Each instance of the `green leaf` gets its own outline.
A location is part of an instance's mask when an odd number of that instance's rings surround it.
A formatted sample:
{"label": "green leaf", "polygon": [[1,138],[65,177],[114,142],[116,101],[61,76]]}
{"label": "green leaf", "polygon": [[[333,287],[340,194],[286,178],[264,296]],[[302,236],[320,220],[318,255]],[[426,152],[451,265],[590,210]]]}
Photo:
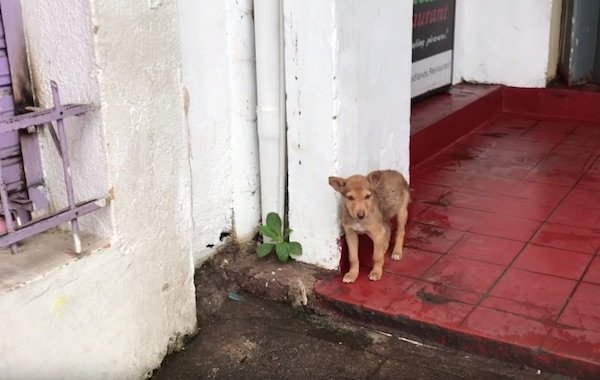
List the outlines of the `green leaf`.
{"label": "green leaf", "polygon": [[272,212],[267,215],[266,221],[266,225],[271,228],[274,232],[276,232],[279,239],[283,238],[282,237],[282,224],[281,219],[277,213]]}
{"label": "green leaf", "polygon": [[300,243],[296,242],[290,242],[286,244],[288,244],[288,248],[290,255],[294,256],[298,256],[302,254],[302,247]]}
{"label": "green leaf", "polygon": [[288,228],[286,228],[286,229],[283,236],[283,240],[285,241],[289,238],[290,234],[294,231],[292,229]]}
{"label": "green leaf", "polygon": [[260,227],[260,231],[262,235],[272,239],[276,241],[280,241],[280,237],[271,227],[267,225],[264,225]]}
{"label": "green leaf", "polygon": [[264,257],[268,255],[273,249],[275,245],[276,244],[264,243],[262,244],[260,244],[257,248],[257,255],[260,257]]}
{"label": "green leaf", "polygon": [[289,249],[287,243],[283,242],[284,243],[279,243],[275,246],[278,259],[282,262],[284,262],[288,261],[289,257]]}

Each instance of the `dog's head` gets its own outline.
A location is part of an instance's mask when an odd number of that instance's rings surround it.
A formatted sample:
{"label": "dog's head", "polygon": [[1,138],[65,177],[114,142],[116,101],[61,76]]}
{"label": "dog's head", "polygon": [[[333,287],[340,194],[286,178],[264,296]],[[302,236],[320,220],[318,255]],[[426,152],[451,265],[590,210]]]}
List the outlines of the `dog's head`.
{"label": "dog's head", "polygon": [[344,205],[352,218],[361,220],[367,218],[375,206],[374,198],[374,190],[381,178],[381,172],[375,171],[366,176],[358,175],[354,175],[345,179],[338,177],[329,177],[329,185],[343,196]]}

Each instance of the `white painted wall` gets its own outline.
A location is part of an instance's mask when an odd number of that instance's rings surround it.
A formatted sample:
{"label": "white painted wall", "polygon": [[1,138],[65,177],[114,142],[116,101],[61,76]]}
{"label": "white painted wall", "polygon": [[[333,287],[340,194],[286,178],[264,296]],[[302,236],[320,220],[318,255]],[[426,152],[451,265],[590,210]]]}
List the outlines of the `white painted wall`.
{"label": "white painted wall", "polygon": [[192,158],[191,163],[193,183],[194,259],[197,264],[207,257],[219,243],[220,234],[234,229],[238,238],[243,240],[252,237],[260,220],[260,200],[258,158],[258,146],[256,128],[256,98],[252,0],[229,1],[215,0],[180,0],[179,5],[183,59],[183,80],[188,96],[187,124],[189,129]]}
{"label": "white painted wall", "polygon": [[[66,101],[92,101],[100,108],[81,122],[68,126],[81,129],[70,134],[76,173],[79,196],[106,193],[112,186],[116,197],[107,211],[96,216],[103,232],[111,232],[111,246],[49,273],[43,278],[0,296],[0,379],[58,378],[82,378],[133,379],[140,378],[157,366],[178,336],[192,332],[196,324],[191,245],[191,189],[187,132],[185,126],[176,2],[167,0],[146,2],[55,0],[47,1],[23,0],[23,12],[36,82],[51,78],[58,79]],[[48,90],[38,90],[42,103],[48,104]],[[52,167],[46,175],[56,183]]]}
{"label": "white painted wall", "polygon": [[340,257],[337,240],[340,235],[338,215],[338,199],[326,180],[331,175],[347,176],[380,168],[394,168],[408,175],[409,157],[410,82],[411,64],[411,45],[412,1],[376,0],[367,2],[356,0],[284,0],[284,7],[288,133],[289,175],[289,221],[293,230],[292,239],[302,243],[304,250],[301,261],[332,269],[338,266]]}
{"label": "white painted wall", "polygon": [[[544,87],[549,74],[555,69],[556,63],[548,61],[558,52],[551,51],[550,45],[557,43],[558,35],[554,30],[551,34],[551,26],[553,18],[553,3],[559,0],[457,0],[454,79],[455,84],[463,80],[484,83],[493,83],[524,87]],[[561,22],[554,12],[554,22]]]}

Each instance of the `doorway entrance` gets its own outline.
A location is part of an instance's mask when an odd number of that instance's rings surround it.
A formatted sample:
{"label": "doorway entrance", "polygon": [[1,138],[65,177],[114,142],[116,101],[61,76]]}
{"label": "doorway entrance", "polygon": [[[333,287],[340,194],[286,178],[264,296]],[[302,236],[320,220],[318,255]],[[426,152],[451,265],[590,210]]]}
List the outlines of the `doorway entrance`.
{"label": "doorway entrance", "polygon": [[600,2],[585,0],[563,0],[563,6],[561,32],[561,49],[559,67],[559,74],[563,81],[569,86],[591,84],[600,84]]}

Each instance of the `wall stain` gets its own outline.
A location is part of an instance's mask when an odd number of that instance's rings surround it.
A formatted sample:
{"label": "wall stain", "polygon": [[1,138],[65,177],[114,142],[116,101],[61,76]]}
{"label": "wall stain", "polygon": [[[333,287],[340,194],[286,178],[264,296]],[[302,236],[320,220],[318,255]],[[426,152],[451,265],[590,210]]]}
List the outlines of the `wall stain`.
{"label": "wall stain", "polygon": [[60,295],[62,296],[57,297],[54,303],[54,310],[55,314],[59,316],[63,314],[62,313],[64,306],[68,301],[66,297],[64,295]]}

